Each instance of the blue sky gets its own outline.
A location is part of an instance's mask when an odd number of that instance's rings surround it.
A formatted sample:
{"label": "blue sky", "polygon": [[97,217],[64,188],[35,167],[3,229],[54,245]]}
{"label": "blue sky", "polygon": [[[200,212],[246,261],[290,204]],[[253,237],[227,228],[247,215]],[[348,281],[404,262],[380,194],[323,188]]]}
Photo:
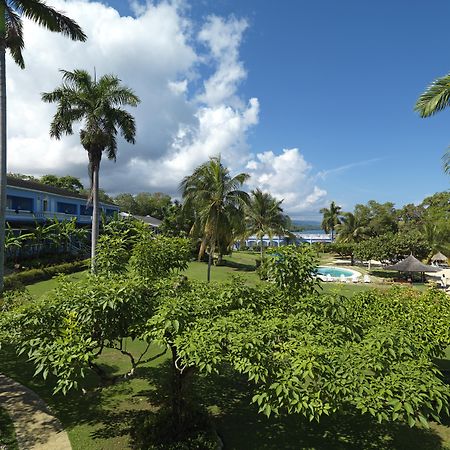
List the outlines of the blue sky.
{"label": "blue sky", "polygon": [[[450,109],[428,119],[421,119],[413,110],[416,99],[433,79],[450,72],[450,33],[448,25],[450,17],[450,2],[443,0],[399,0],[359,1],[355,0],[287,1],[226,0],[206,1],[193,0],[185,3],[178,14],[190,22],[186,41],[199,56],[211,40],[200,42],[195,38],[213,14],[229,24],[243,19],[247,25],[239,31],[238,57],[231,64],[245,68],[246,75],[235,81],[236,95],[244,104],[252,98],[257,98],[259,103],[258,118],[245,125],[239,140],[245,139],[246,150],[250,156],[269,151],[279,156],[284,149],[298,148],[307,166],[299,177],[299,183],[309,183],[310,190],[304,192],[291,186],[287,191],[306,196],[315,185],[320,191],[320,202],[311,201],[311,207],[296,207],[292,200],[292,215],[301,218],[317,217],[319,208],[331,200],[338,202],[346,210],[351,210],[356,203],[365,203],[372,199],[382,202],[393,201],[398,206],[411,202],[418,203],[426,196],[449,188],[449,176],[443,173],[441,157],[450,143]],[[198,64],[199,58],[189,66],[190,72],[195,66],[196,74],[190,78],[187,91],[191,99],[217,68],[214,64]],[[126,0],[105,0],[101,3],[117,9],[122,16],[136,16]],[[111,185],[106,178],[106,188],[111,191]]]}
{"label": "blue sky", "polygon": [[[374,199],[381,201],[391,200],[398,204],[420,201],[424,196],[449,188],[449,177],[443,174],[440,158],[450,142],[450,110],[428,119],[421,119],[412,111],[416,98],[433,79],[450,72],[449,32],[450,2],[442,0],[423,1],[389,0],[371,2],[356,0],[333,1],[284,1],[276,2],[219,0],[214,2],[191,1],[191,16],[198,18],[210,14],[231,15],[247,18],[249,25],[241,46],[241,57],[248,72],[247,78],[240,89],[245,96],[258,96],[261,105],[260,122],[249,134],[249,142],[254,152],[271,149],[278,152],[281,148],[299,147],[306,159],[317,171],[330,171],[323,182],[329,197],[351,208],[354,204]],[[112,6],[121,7],[121,13],[128,13],[123,1],[109,1]]]}

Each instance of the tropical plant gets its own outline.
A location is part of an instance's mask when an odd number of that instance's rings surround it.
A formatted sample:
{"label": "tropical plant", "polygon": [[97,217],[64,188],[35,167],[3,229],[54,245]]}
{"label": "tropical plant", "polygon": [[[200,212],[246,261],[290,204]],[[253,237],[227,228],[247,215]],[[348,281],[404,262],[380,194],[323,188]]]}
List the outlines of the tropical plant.
{"label": "tropical plant", "polygon": [[359,225],[357,219],[353,213],[349,212],[343,212],[340,218],[340,223],[336,225],[337,240],[344,243],[348,243],[357,242],[365,237],[365,228]]}
{"label": "tropical plant", "polygon": [[69,37],[73,40],[86,41],[86,36],[76,22],[57,11],[40,0],[0,0],[0,7],[0,293],[3,289],[4,260],[5,226],[6,194],[7,152],[6,99],[6,64],[5,55],[8,48],[15,63],[23,69],[25,65],[22,53],[24,46],[23,28],[22,17],[29,19],[54,32],[58,32]]}
{"label": "tropical plant", "polygon": [[323,219],[321,225],[322,229],[327,233],[331,233],[331,240],[334,241],[334,232],[336,225],[340,223],[340,215],[341,207],[337,205],[332,201],[329,208],[322,208],[320,211],[321,214],[323,214]]}
{"label": "tropical plant", "polygon": [[263,258],[264,250],[263,239],[264,235],[268,235],[271,240],[274,234],[280,235],[286,233],[285,224],[286,220],[281,205],[282,201],[276,199],[268,193],[263,192],[258,188],[251,192],[250,199],[248,204],[245,209],[247,226],[246,235],[255,235],[260,239],[261,245],[261,259]]}
{"label": "tropical plant", "polygon": [[250,176],[244,172],[232,177],[228,169],[223,165],[220,157],[212,157],[206,162],[197,167],[191,175],[184,178],[179,187],[184,201],[183,208],[194,210],[196,217],[196,224],[200,230],[202,242],[199,255],[199,259],[207,246],[209,246],[209,251],[207,275],[207,280],[210,281],[211,267],[214,253],[219,244],[220,237],[230,239],[232,232],[232,223],[236,215],[240,216],[243,206],[248,203],[249,198],[248,194],[240,189],[242,185]]}
{"label": "tropical plant", "polygon": [[63,70],[63,82],[61,86],[53,91],[42,95],[43,102],[57,103],[57,109],[50,127],[50,136],[60,140],[63,134],[69,135],[73,134],[73,124],[81,121],[80,140],[83,147],[87,152],[89,160],[89,171],[91,179],[91,196],[93,207],[92,226],[91,261],[91,271],[95,272],[95,258],[99,229],[99,172],[102,155],[105,151],[108,158],[115,161],[117,154],[117,136],[119,132],[127,142],[134,143],[136,130],[135,121],[132,115],[122,107],[127,106],[136,106],[140,101],[131,89],[122,85],[117,77],[113,75],[104,75],[100,79],[94,78],[85,70],[76,70],[72,72]]}
{"label": "tropical plant", "polygon": [[[414,110],[418,112],[422,118],[429,117],[447,108],[450,104],[450,73],[433,81],[429,87],[422,93],[416,103]],[[448,149],[442,157],[444,171],[450,175],[450,152]]]}

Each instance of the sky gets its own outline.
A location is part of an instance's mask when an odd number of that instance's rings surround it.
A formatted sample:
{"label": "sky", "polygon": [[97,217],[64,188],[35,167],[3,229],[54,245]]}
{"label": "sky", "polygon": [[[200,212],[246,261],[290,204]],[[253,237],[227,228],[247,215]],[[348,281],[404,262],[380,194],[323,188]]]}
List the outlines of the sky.
{"label": "sky", "polygon": [[219,154],[233,175],[243,171],[252,175],[245,189],[260,188],[283,200],[283,208],[293,219],[319,219],[319,209],[334,201],[350,212],[357,203],[393,201],[397,206],[421,202],[425,197],[449,188],[449,176],[443,173],[441,157],[450,143],[450,109],[425,120],[412,110],[419,95],[433,80],[450,72],[449,32],[450,4],[447,0],[385,0],[371,1],[349,0],[282,0],[275,2],[252,0],[176,0],[172,1],[84,0],[50,0],[46,2],[77,21],[89,37],[86,43],[74,42],[25,21],[25,70],[19,69],[7,55],[8,130],[8,171],[40,176],[48,173],[79,176],[87,186],[87,153],[80,147],[78,133],[57,141],[49,137],[49,125],[56,106],[42,103],[40,93],[53,90],[62,83],[59,69],[83,68],[98,74],[114,73],[141,98],[141,105],[129,111],[136,116],[137,133],[135,146],[120,140],[116,163],[102,159],[100,186],[109,193],[165,192],[177,198],[179,181],[211,156]]}

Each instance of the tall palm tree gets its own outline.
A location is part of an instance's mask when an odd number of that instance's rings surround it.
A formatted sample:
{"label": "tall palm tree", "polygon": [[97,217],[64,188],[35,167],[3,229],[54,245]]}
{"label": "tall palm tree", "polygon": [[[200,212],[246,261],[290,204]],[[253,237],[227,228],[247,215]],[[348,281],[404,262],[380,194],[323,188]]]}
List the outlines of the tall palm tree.
{"label": "tall palm tree", "polygon": [[240,189],[249,176],[245,173],[241,173],[233,177],[230,174],[228,168],[224,167],[220,157],[212,157],[206,162],[197,167],[191,175],[184,178],[179,186],[184,202],[183,207],[195,211],[197,225],[201,230],[202,242],[202,248],[209,247],[207,279],[209,282],[213,255],[221,237],[229,234],[233,226],[233,219],[241,213],[241,209],[249,200],[248,194]]}
{"label": "tall palm tree", "polygon": [[5,62],[6,49],[8,49],[15,63],[23,69],[25,65],[22,53],[24,44],[22,16],[38,23],[51,31],[61,33],[74,40],[85,41],[87,37],[76,22],[55,10],[40,0],[0,0],[0,293],[3,289],[4,261],[5,229],[6,191],[7,157],[7,134],[6,111],[6,71]]}
{"label": "tall palm tree", "polygon": [[86,70],[76,70],[72,72],[63,70],[63,82],[61,86],[49,93],[42,94],[43,102],[57,103],[57,110],[53,118],[50,129],[50,136],[60,140],[63,135],[73,135],[73,125],[77,122],[81,122],[80,137],[80,142],[88,154],[91,183],[90,199],[93,205],[91,255],[91,269],[95,272],[95,256],[99,230],[99,172],[101,159],[104,151],[108,158],[115,161],[117,153],[117,136],[119,132],[127,142],[134,143],[136,130],[134,117],[122,107],[125,106],[136,106],[140,101],[131,89],[122,85],[117,77],[113,75],[104,75],[99,79],[93,78]]}
{"label": "tall palm tree", "polygon": [[337,240],[344,243],[348,243],[359,242],[362,238],[366,236],[366,229],[358,223],[358,219],[353,213],[349,212],[344,212],[340,217],[340,223],[336,225],[335,229],[337,233]]}
{"label": "tall palm tree", "polygon": [[[434,80],[428,88],[420,96],[416,103],[414,110],[418,112],[422,118],[429,117],[445,109],[450,106],[450,74],[448,74],[443,77]],[[448,149],[443,156],[443,168],[446,173],[450,174],[450,152]]]}
{"label": "tall palm tree", "polygon": [[337,205],[332,201],[329,208],[322,208],[320,211],[321,214],[323,214],[323,218],[321,226],[323,230],[327,233],[331,233],[331,240],[334,241],[334,232],[336,225],[340,223],[340,215],[341,207]]}
{"label": "tall palm tree", "polygon": [[261,260],[264,255],[263,235],[268,235],[271,240],[274,234],[282,234],[285,230],[285,217],[281,206],[282,202],[276,199],[268,193],[264,193],[258,188],[251,192],[250,200],[246,209],[247,231],[249,235],[255,235],[260,239],[261,245]]}

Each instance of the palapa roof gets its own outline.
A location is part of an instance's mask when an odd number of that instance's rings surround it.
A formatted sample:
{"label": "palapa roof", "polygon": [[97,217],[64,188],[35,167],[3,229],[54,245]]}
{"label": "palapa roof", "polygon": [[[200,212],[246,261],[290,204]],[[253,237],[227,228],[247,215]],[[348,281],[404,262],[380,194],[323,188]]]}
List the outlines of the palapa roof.
{"label": "palapa roof", "polygon": [[443,254],[440,251],[431,258],[431,261],[447,261],[448,258]]}
{"label": "palapa roof", "polygon": [[402,272],[435,272],[440,271],[440,269],[430,265],[426,265],[421,262],[411,254],[403,260],[391,266],[387,266],[386,269],[390,270],[394,270]]}

